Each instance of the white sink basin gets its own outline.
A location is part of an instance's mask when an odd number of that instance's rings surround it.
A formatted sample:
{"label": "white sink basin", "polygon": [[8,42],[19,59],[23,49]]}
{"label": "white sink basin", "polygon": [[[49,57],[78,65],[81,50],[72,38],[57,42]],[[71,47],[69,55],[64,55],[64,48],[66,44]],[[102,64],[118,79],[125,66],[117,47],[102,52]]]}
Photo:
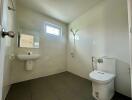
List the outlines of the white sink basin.
{"label": "white sink basin", "polygon": [[25,54],[19,54],[17,55],[18,59],[23,60],[35,60],[39,58],[41,56],[38,54],[29,54],[31,55]]}

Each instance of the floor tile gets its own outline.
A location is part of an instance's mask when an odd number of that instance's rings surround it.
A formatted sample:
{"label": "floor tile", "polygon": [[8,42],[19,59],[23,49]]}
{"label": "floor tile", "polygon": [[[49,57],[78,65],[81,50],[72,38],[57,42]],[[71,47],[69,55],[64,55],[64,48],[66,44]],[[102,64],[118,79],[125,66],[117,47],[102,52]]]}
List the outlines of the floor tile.
{"label": "floor tile", "polygon": [[[68,72],[64,72],[59,74],[49,76],[36,79],[35,79],[28,81],[19,83],[12,85],[12,86],[7,96],[6,100],[95,100],[92,95],[92,85],[91,81],[88,80],[80,77],[76,75],[72,74]],[[112,100],[131,100],[131,99],[118,93],[116,93]]]}

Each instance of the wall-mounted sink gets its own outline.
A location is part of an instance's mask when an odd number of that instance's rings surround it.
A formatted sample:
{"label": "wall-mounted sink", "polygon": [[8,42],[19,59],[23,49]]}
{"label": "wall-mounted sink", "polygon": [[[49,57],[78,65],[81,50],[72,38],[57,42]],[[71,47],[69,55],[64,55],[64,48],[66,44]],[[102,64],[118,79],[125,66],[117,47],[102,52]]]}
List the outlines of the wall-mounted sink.
{"label": "wall-mounted sink", "polygon": [[31,71],[33,69],[34,61],[35,60],[36,60],[41,56],[38,54],[32,54],[28,53],[30,54],[18,54],[17,57],[18,59],[25,62],[25,70],[27,71]]}
{"label": "wall-mounted sink", "polygon": [[40,56],[40,54],[29,54],[31,55],[25,54],[19,54],[17,55],[18,59],[23,60],[35,60],[39,58]]}

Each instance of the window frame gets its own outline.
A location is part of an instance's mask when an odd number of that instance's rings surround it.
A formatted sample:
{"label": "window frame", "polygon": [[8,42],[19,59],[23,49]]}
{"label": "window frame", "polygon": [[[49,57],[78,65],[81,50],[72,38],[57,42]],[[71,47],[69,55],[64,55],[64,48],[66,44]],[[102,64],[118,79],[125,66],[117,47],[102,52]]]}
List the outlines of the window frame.
{"label": "window frame", "polygon": [[[62,36],[62,26],[55,24],[47,22],[45,22],[44,25],[44,30],[45,34],[54,36],[58,37]],[[60,30],[59,35],[57,35],[46,32],[46,26],[49,26]]]}

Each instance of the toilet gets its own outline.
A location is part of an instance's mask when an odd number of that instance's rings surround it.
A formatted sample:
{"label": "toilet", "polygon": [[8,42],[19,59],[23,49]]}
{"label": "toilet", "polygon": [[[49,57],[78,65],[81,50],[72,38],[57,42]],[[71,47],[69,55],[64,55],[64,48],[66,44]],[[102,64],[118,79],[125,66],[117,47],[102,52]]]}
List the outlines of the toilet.
{"label": "toilet", "polygon": [[97,100],[111,100],[114,95],[114,80],[116,75],[115,64],[115,60],[116,59],[112,58],[104,57],[106,58],[102,58],[102,61],[104,62],[99,63],[97,62],[96,70],[92,71],[89,75],[90,79],[92,82],[92,91],[93,97]]}

